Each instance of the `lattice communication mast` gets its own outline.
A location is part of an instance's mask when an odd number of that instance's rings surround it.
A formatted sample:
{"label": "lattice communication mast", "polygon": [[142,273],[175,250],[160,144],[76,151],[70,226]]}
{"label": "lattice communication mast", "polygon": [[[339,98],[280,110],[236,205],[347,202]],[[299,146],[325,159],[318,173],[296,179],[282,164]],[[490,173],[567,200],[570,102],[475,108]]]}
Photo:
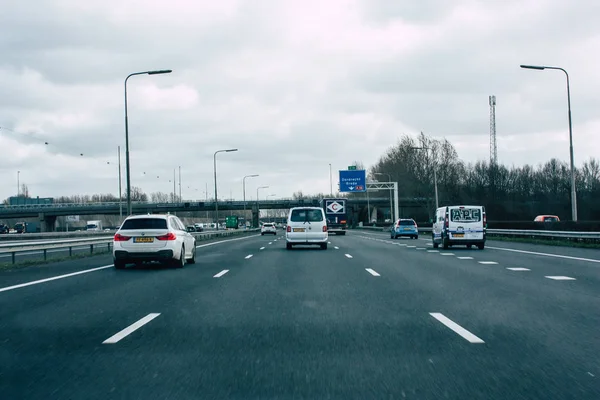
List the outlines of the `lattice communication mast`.
{"label": "lattice communication mast", "polygon": [[496,96],[492,95],[493,96],[489,96],[490,114],[490,165],[497,165],[497,150],[496,129],[496,121],[495,114],[496,100]]}

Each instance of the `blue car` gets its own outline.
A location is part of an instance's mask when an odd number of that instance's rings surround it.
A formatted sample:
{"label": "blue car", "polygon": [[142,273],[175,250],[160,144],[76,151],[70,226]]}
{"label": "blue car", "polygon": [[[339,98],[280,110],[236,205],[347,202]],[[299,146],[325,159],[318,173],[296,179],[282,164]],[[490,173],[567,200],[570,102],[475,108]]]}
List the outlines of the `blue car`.
{"label": "blue car", "polygon": [[410,237],[414,239],[418,239],[418,228],[416,222],[412,219],[399,219],[391,228],[391,238],[394,239],[404,236]]}

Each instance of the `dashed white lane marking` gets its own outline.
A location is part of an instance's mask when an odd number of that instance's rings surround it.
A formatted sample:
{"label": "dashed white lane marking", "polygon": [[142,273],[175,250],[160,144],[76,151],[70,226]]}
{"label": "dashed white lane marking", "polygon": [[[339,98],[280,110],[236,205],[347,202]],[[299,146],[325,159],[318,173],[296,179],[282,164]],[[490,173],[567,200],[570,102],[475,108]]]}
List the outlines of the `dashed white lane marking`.
{"label": "dashed white lane marking", "polygon": [[330,242],[328,242],[328,244],[333,244]]}
{"label": "dashed white lane marking", "polygon": [[515,267],[514,267],[505,268],[508,270],[515,271],[529,271],[531,270],[527,268]]}
{"label": "dashed white lane marking", "polygon": [[374,270],[370,268],[366,268],[367,273],[368,272],[372,275],[377,277],[381,275],[375,271]]}
{"label": "dashed white lane marking", "polygon": [[440,313],[430,313],[430,315],[462,337],[471,343],[484,343],[484,341],[472,333],[465,329],[442,314]]}
{"label": "dashed white lane marking", "polygon": [[486,246],[486,248],[490,249],[506,251],[521,253],[525,254],[538,255],[542,256],[560,258],[580,261],[584,261],[596,263],[600,263],[600,260],[596,259],[583,258],[579,257],[568,256],[555,254],[537,252],[521,250],[504,248]]}
{"label": "dashed white lane marking", "polygon": [[352,259],[350,258],[354,258],[349,254],[345,254],[346,257]]}
{"label": "dashed white lane marking", "polygon": [[338,246],[334,246],[334,249],[339,249],[339,247]]}
{"label": "dashed white lane marking", "polygon": [[452,256],[455,254],[453,253],[440,253],[440,255],[445,256]]}
{"label": "dashed white lane marking", "polygon": [[416,248],[416,246],[412,245],[407,245],[407,248]]}
{"label": "dashed white lane marking", "polygon": [[223,276],[224,275],[230,271],[228,270],[223,270],[217,274],[212,277],[215,278],[219,278]]}
{"label": "dashed white lane marking", "polygon": [[247,255],[245,258],[245,259],[249,259],[253,257],[253,254],[249,254],[251,255]]}
{"label": "dashed white lane marking", "polygon": [[432,253],[439,253],[439,250],[427,250],[427,252]]}
{"label": "dashed white lane marking", "polygon": [[113,267],[113,264],[99,267],[85,270],[67,274],[56,276],[49,278],[28,282],[11,286],[0,288],[0,292],[2,292],[16,289],[29,286],[47,282],[51,281],[65,278],[78,275],[97,271]]}
{"label": "dashed white lane marking", "polygon": [[146,316],[124,329],[102,342],[104,344],[113,344],[118,342],[138,329],[160,315],[160,313],[151,313]]}
{"label": "dashed white lane marking", "polygon": [[277,239],[276,239],[272,242],[277,242]]}
{"label": "dashed white lane marking", "polygon": [[493,261],[479,261],[480,264],[489,265],[499,264],[497,262]]}
{"label": "dashed white lane marking", "polygon": [[426,248],[417,247],[416,250],[426,250]]}
{"label": "dashed white lane marking", "polygon": [[266,247],[262,247],[258,250],[264,250],[265,248]]}
{"label": "dashed white lane marking", "polygon": [[433,246],[433,244],[431,243],[426,243],[427,246]]}
{"label": "dashed white lane marking", "polygon": [[556,280],[576,280],[576,278],[569,277],[565,276],[545,276],[545,278]]}
{"label": "dashed white lane marking", "polygon": [[407,244],[403,243],[397,243],[398,246],[407,246]]}
{"label": "dashed white lane marking", "polygon": [[472,260],[473,258],[474,257],[466,256],[465,256],[456,257],[459,259],[462,260]]}
{"label": "dashed white lane marking", "polygon": [[271,245],[272,243],[273,242],[269,242],[268,245]]}

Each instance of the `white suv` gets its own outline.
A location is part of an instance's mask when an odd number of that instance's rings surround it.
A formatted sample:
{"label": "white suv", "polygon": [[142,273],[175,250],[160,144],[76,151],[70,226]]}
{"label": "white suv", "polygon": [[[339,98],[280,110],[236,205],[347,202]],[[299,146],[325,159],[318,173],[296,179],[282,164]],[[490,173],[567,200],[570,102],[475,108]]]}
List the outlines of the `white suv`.
{"label": "white suv", "polygon": [[323,250],[327,249],[328,237],[327,222],[323,209],[318,207],[297,207],[291,209],[288,216],[286,231],[286,247],[289,251],[295,245],[319,245]]}
{"label": "white suv", "polygon": [[276,228],[274,223],[263,223],[262,227],[261,228],[261,235],[263,235],[267,233],[276,235]]}
{"label": "white suv", "polygon": [[175,215],[140,215],[127,217],[113,238],[113,253],[114,265],[116,269],[123,269],[127,263],[140,263],[146,261],[158,261],[171,264],[175,267],[181,268],[185,265],[186,261],[191,264],[195,263],[196,249],[196,238],[187,232],[184,225]]}

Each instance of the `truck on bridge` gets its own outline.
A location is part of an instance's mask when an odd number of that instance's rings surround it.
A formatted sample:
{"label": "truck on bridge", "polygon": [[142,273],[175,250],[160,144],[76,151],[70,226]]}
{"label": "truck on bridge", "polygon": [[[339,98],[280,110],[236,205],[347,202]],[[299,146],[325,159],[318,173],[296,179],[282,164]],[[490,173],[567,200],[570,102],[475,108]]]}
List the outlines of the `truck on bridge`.
{"label": "truck on bridge", "polygon": [[330,233],[334,233],[337,235],[345,235],[348,224],[347,200],[342,198],[323,198],[321,201],[321,206],[324,210],[327,221],[328,231]]}

